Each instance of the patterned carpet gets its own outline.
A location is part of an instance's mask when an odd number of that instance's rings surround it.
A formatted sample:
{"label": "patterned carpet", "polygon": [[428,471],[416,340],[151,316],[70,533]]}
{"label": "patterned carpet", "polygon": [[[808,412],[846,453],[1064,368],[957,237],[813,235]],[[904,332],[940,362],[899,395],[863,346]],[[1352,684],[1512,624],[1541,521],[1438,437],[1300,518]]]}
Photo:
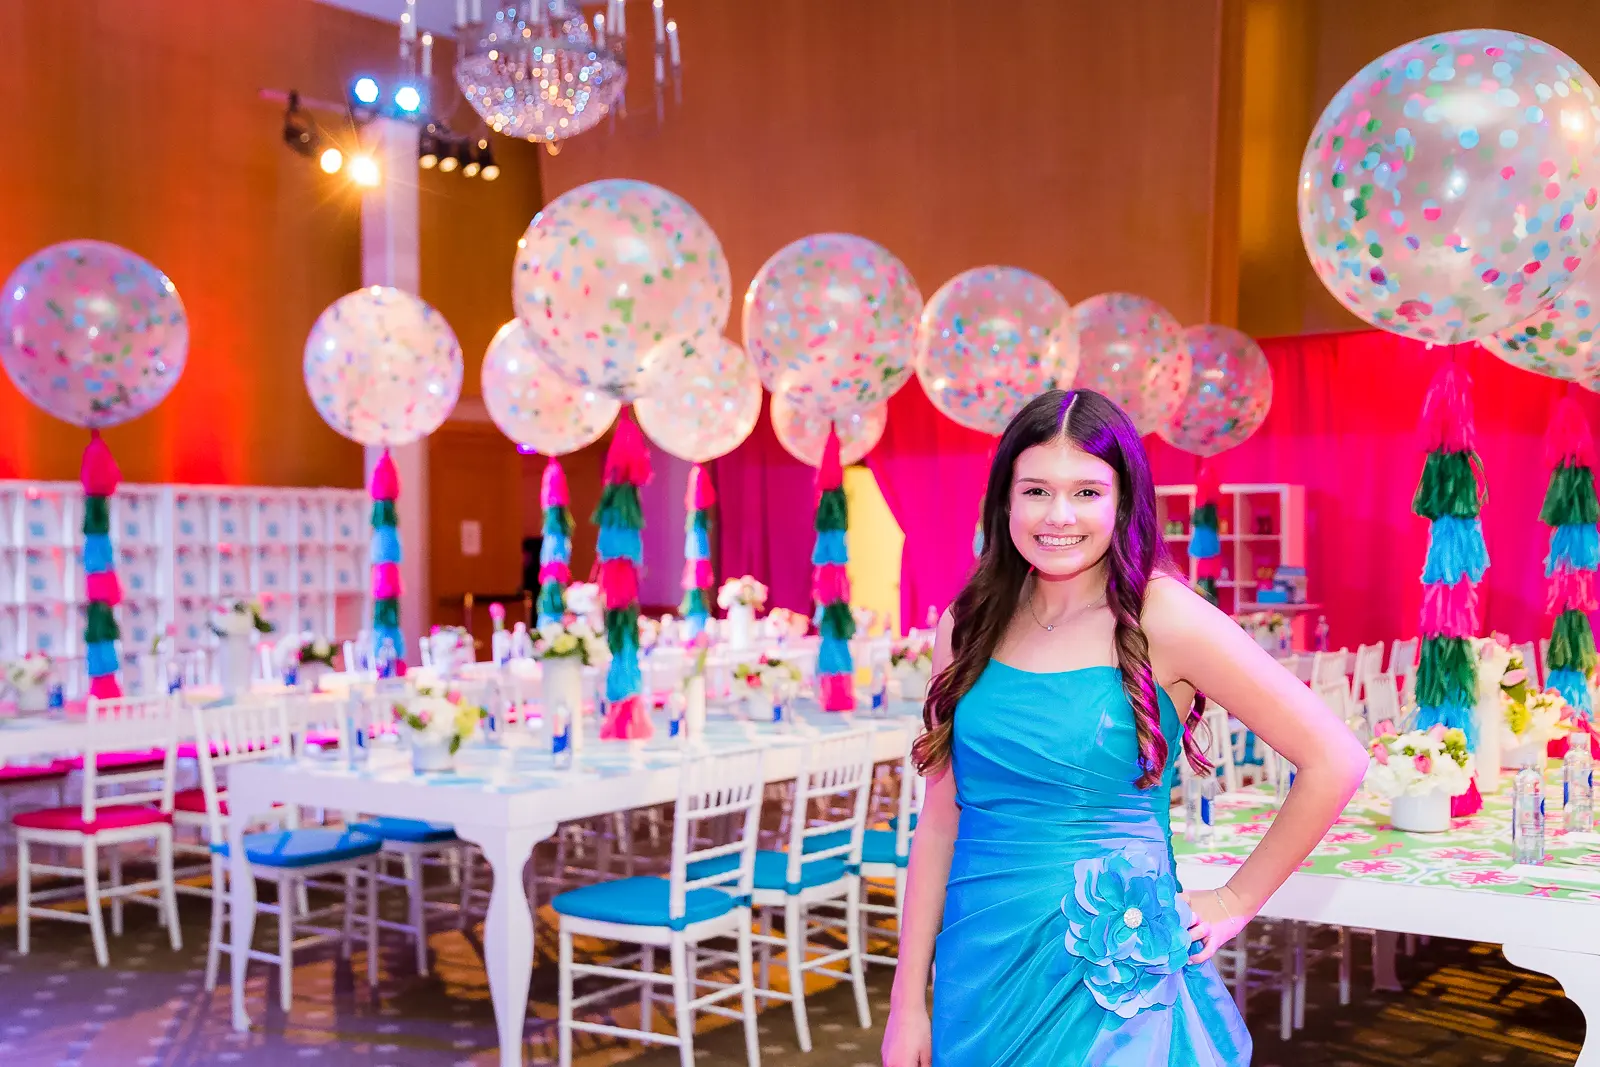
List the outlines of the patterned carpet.
{"label": "patterned carpet", "polygon": [[[0,1058],[5,1067],[181,1067],[216,1064],[474,1065],[496,1064],[493,1022],[477,939],[450,929],[433,936],[434,974],[425,980],[414,976],[410,953],[397,935],[385,950],[382,981],[375,995],[366,984],[363,954],[357,953],[354,973],[331,949],[313,950],[296,966],[294,1007],[286,1016],[277,1009],[273,970],[253,963],[248,991],[256,1029],[240,1036],[229,1028],[227,983],[209,996],[202,987],[206,927],[204,906],[187,898],[183,903],[185,949],[173,954],[149,909],[129,909],[127,934],[112,941],[112,968],[95,967],[85,927],[36,921],[34,954],[22,958],[14,952],[13,914],[0,913]],[[1582,1017],[1549,979],[1513,969],[1493,947],[1436,940],[1399,962],[1406,993],[1358,995],[1370,982],[1358,966],[1355,1004],[1338,1007],[1332,973],[1312,973],[1306,1028],[1288,1045],[1276,1040],[1276,995],[1265,994],[1251,1006],[1250,1021],[1257,1036],[1256,1067],[1327,1067],[1357,1065],[1553,1067],[1573,1063],[1585,1031]],[[808,1056],[797,1051],[789,1009],[781,1003],[762,1015],[761,1044],[765,1067],[876,1067],[890,973],[875,967],[871,984],[875,1028],[859,1029],[848,989],[820,989],[809,998],[816,1051]],[[548,926],[540,925],[542,959],[532,982],[535,1014],[526,1031],[531,1062],[554,1062],[554,968]],[[578,1063],[586,1067],[629,1061],[641,1067],[666,1067],[679,1061],[675,1048],[645,1050],[606,1038],[580,1038]],[[744,1063],[739,1027],[730,1026],[700,1035],[698,1061],[711,1067]],[[613,1018],[626,1025],[637,1020],[637,1000],[619,1001]]]}

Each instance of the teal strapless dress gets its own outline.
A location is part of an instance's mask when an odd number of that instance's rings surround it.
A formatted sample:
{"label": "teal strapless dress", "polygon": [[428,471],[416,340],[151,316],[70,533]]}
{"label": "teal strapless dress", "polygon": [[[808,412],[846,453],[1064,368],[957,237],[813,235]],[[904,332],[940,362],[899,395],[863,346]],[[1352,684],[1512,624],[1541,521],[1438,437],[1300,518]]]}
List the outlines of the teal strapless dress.
{"label": "teal strapless dress", "polygon": [[955,714],[952,765],[961,813],[934,966],[933,1065],[939,1067],[1235,1067],[1250,1063],[1252,1038],[1213,964],[1189,965],[1188,908],[1178,897],[1170,841],[1169,798],[1181,752],[1179,718],[1164,692],[1159,701],[1170,754],[1164,787],[1139,791],[1135,726],[1117,669],[1109,667],[1039,675],[992,661]]}

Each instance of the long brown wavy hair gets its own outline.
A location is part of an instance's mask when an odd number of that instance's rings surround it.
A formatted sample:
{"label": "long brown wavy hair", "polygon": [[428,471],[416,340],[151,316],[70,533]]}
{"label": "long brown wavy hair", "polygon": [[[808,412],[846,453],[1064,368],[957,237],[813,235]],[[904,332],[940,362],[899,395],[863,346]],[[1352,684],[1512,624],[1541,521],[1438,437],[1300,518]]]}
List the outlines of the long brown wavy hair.
{"label": "long brown wavy hair", "polygon": [[[1114,468],[1118,499],[1115,527],[1106,559],[1106,600],[1115,617],[1115,642],[1123,689],[1134,712],[1140,767],[1137,787],[1150,788],[1162,779],[1169,752],[1161,727],[1157,684],[1150,665],[1148,640],[1139,623],[1151,575],[1171,567],[1159,532],[1153,480],[1139,434],[1127,414],[1107,397],[1091,390],[1053,390],[1035,397],[1014,416],[999,441],[986,486],[982,514],[983,550],[973,573],[952,606],[952,660],[931,682],[924,708],[925,732],[914,747],[914,760],[923,774],[944,768],[950,761],[956,706],[985,670],[1019,606],[1031,568],[1012,540],[1008,521],[1015,461],[1026,449],[1063,438]],[[1198,695],[1183,724],[1183,747],[1197,773],[1207,773],[1211,766],[1193,732],[1204,710],[1204,698]]]}

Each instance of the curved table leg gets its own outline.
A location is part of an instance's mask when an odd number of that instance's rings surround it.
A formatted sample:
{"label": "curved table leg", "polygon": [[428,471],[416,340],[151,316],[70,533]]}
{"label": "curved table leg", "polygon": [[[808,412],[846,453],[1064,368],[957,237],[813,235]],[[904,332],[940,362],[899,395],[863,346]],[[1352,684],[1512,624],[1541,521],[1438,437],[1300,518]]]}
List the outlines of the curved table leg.
{"label": "curved table leg", "polygon": [[1600,1041],[1595,1038],[1596,1030],[1600,1028],[1600,956],[1555,949],[1506,944],[1502,948],[1503,954],[1515,966],[1549,975],[1558,981],[1567,997],[1583,1012],[1587,1026],[1585,1040],[1574,1067],[1600,1067]]}
{"label": "curved table leg", "polygon": [[535,843],[553,834],[555,825],[516,827],[476,827],[457,824],[456,830],[459,837],[478,845],[494,874],[483,940],[486,968],[499,1038],[501,1067],[521,1067],[524,1025],[534,957],[534,926],[521,875]]}

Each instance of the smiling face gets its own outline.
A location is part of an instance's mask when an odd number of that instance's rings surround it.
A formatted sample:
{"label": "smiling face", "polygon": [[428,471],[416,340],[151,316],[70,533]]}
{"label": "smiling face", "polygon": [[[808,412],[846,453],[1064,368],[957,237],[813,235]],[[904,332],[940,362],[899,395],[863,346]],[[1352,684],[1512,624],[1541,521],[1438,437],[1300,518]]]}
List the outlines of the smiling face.
{"label": "smiling face", "polygon": [[1111,465],[1083,451],[1063,436],[1049,442],[1031,447],[1020,453],[1013,468],[1008,527],[1013,542],[1024,559],[1042,576],[1064,578],[1080,573],[1102,561],[1109,549],[1116,522],[1118,499],[1117,477]]}

